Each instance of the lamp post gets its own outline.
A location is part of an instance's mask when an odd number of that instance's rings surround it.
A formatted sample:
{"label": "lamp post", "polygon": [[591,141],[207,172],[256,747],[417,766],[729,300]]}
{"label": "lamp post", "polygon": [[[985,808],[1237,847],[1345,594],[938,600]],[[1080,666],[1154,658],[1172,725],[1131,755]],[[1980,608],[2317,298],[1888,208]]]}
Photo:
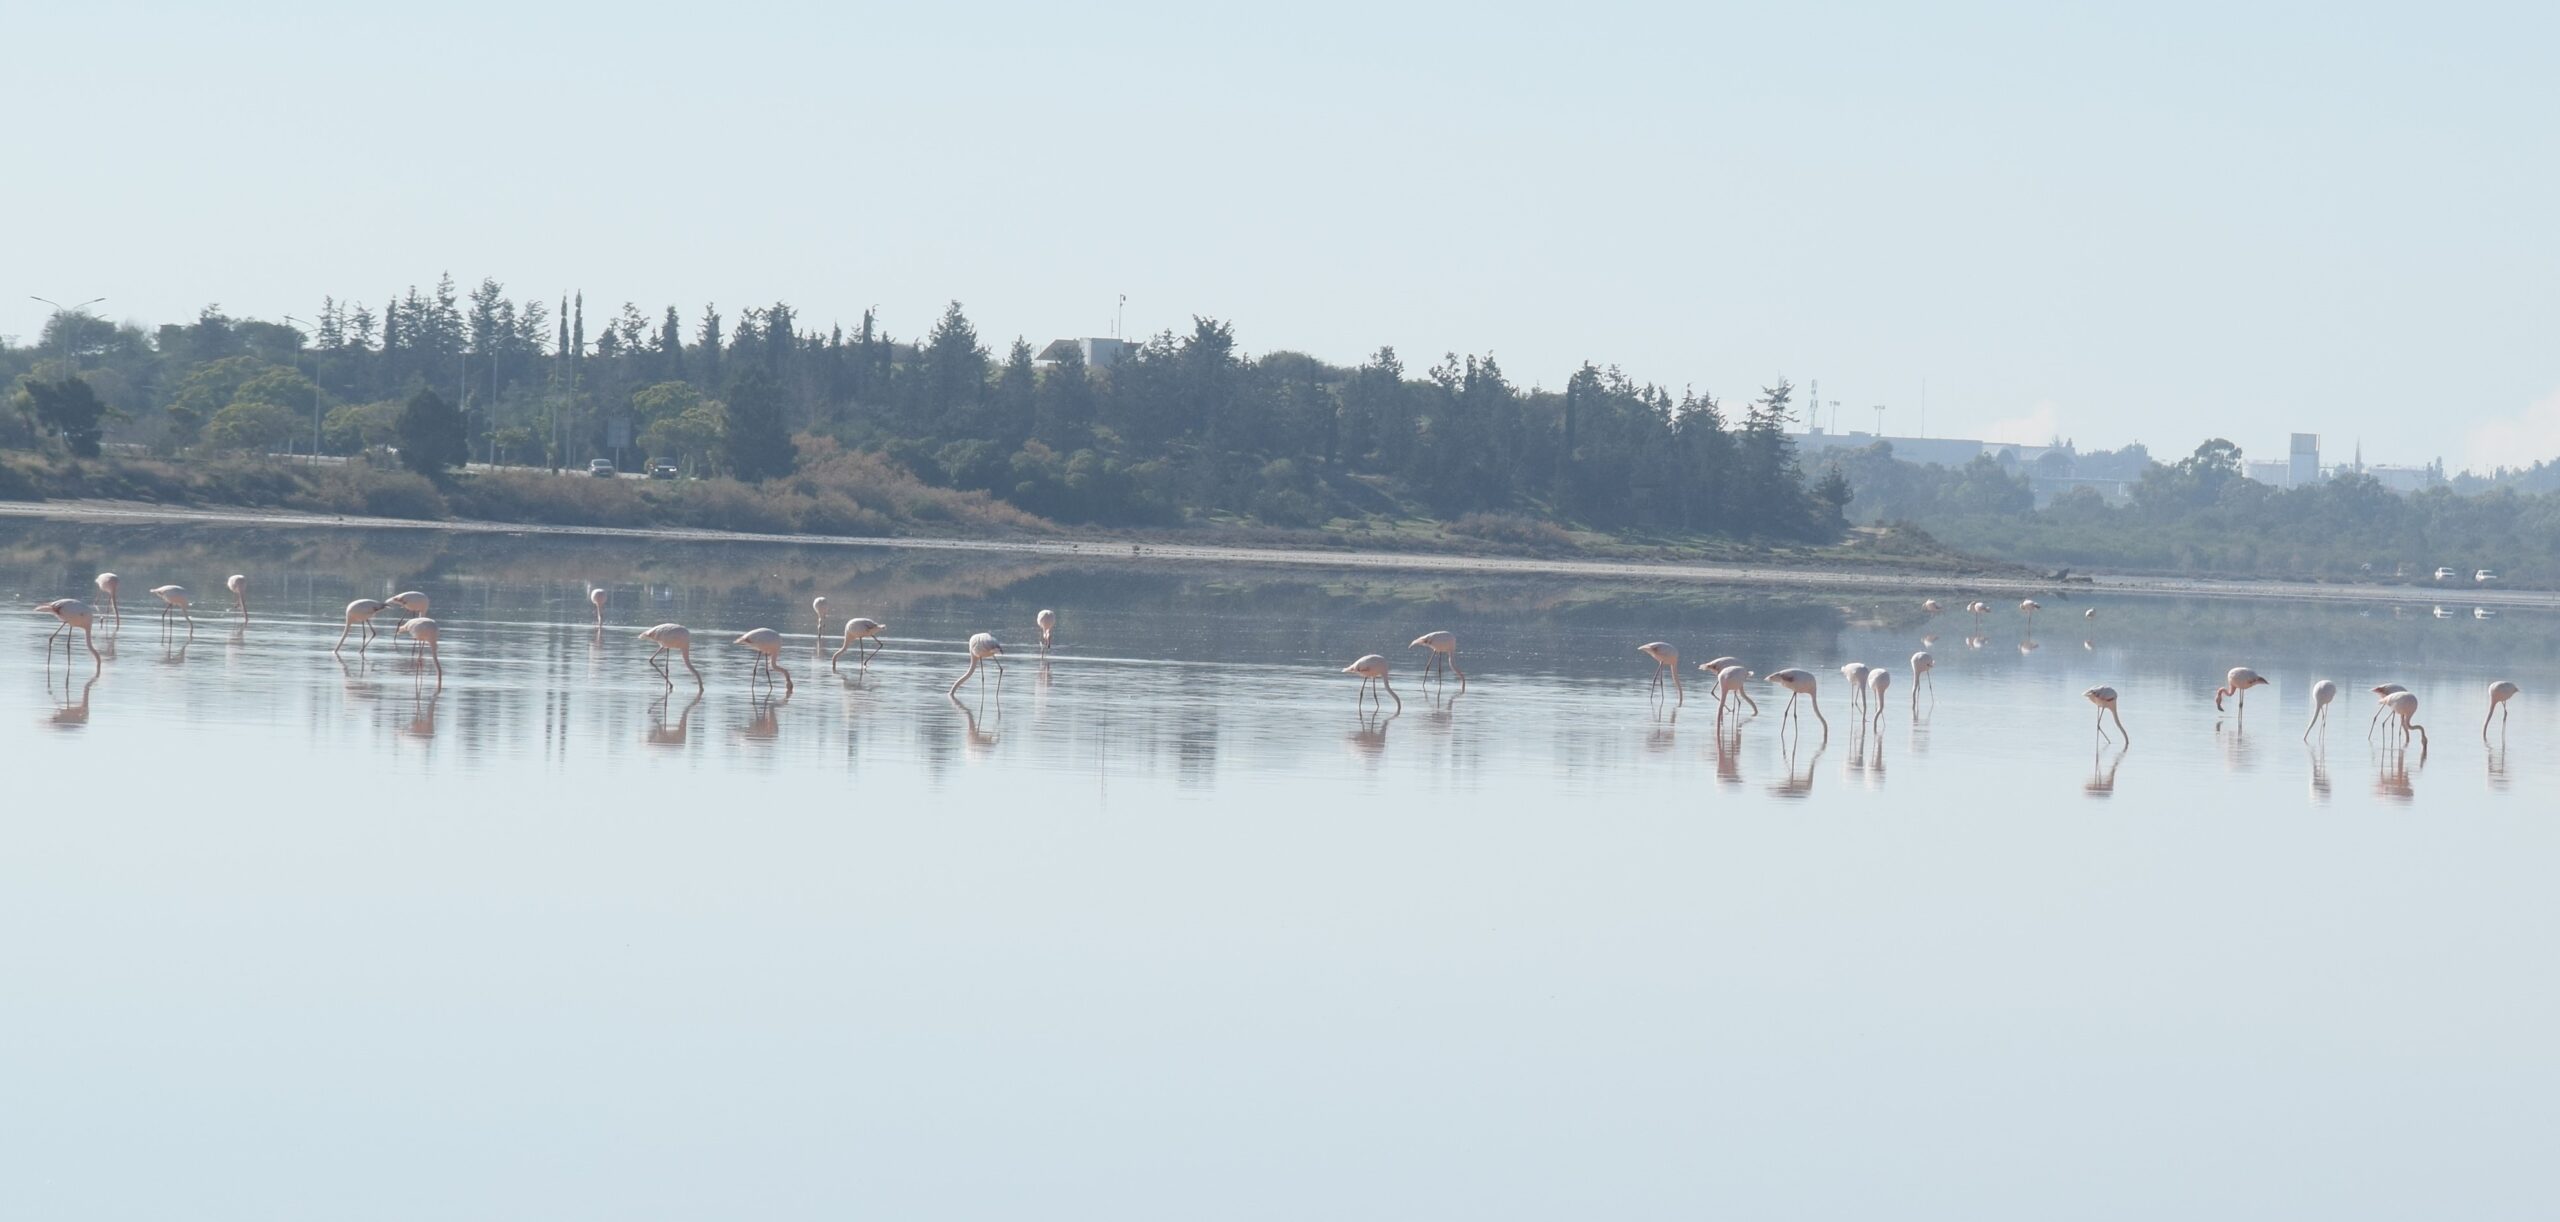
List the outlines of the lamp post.
{"label": "lamp post", "polygon": [[107,299],[102,296],[67,307],[50,299],[30,294],[30,298],[53,307],[58,321],[57,330],[61,333],[65,362],[70,372],[64,376],[76,376],[77,370],[76,361],[68,332],[67,317],[75,312],[83,311],[89,306],[102,302]]}
{"label": "lamp post", "polygon": [[[315,377],[314,383],[313,433],[313,448],[311,452],[311,462],[316,466],[322,451],[322,422],[320,396]],[[295,337],[292,364],[295,372],[299,375],[299,358],[303,342],[303,334],[299,326],[290,327]],[[289,314],[279,316],[289,324],[311,325],[306,321]]]}

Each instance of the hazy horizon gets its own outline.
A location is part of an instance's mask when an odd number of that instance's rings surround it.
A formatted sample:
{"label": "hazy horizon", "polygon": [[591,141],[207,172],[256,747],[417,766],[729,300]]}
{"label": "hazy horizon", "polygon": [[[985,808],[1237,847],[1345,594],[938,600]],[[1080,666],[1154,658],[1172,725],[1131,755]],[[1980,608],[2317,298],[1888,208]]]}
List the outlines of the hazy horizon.
{"label": "hazy horizon", "polygon": [[33,340],[48,307],[103,295],[102,316],[156,324],[216,303],[235,316],[310,318],[324,293],[369,304],[449,270],[465,286],[494,275],[521,299],[582,290],[599,313],[790,302],[813,329],[877,308],[891,331],[913,337],[957,298],[992,344],[1106,332],[1121,294],[1130,336],[1219,316],[1255,354],[1285,347],[1350,365],[1383,343],[1417,362],[1490,351],[1520,384],[1556,387],[1584,360],[1739,401],[1782,376],[1840,402],[1840,427],[1917,432],[1925,384],[1928,434],[2111,447],[2139,439],[2165,458],[2218,435],[2265,459],[2295,430],[2324,433],[2334,458],[2476,467],[2560,456],[2560,308],[2546,291],[2560,252],[2543,219],[2560,199],[2547,125],[2554,89],[2533,56],[2560,24],[2544,11],[2481,8],[2416,24],[2362,11],[2106,13],[1828,6],[1820,12],[1618,9],[1543,19],[1454,10],[1292,9],[1289,20],[1120,5],[1063,29],[1047,9],[797,14],[705,21],[673,8],[618,9],[611,20],[464,3],[426,22],[255,5],[211,15],[154,5],[16,14],[25,45],[64,49],[19,65],[22,164],[50,170],[0,205],[26,242],[0,295],[0,333]]}

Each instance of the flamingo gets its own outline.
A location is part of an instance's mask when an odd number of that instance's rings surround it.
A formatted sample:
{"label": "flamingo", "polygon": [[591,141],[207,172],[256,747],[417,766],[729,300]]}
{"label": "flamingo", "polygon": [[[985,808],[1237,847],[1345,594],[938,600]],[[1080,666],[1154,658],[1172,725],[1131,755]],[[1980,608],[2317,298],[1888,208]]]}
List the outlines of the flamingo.
{"label": "flamingo", "polygon": [[[51,615],[58,620],[57,628],[47,639],[48,667],[52,641],[74,627],[80,629],[88,649],[98,666],[102,667],[103,661],[94,644],[94,614],[89,604],[75,598],[63,598],[36,605],[34,610]],[[65,640],[66,664],[69,659],[69,642]]]}
{"label": "flamingo", "polygon": [[1827,740],[1828,722],[1819,709],[1816,676],[1802,669],[1790,667],[1773,672],[1767,678],[1767,682],[1790,692],[1790,698],[1782,712],[1781,726],[1789,716],[1795,716],[1796,701],[1800,696],[1807,699]]}
{"label": "flamingo", "polygon": [[[2513,681],[2500,680],[2489,685],[2488,691],[2490,715],[2497,715],[2503,712],[2511,719],[2511,711],[2507,703],[2521,690]],[[2485,741],[2490,718],[2484,716],[2483,735]],[[2504,730],[2504,721],[2500,728]]]}
{"label": "flamingo", "polygon": [[789,697],[795,689],[791,674],[778,662],[784,642],[783,637],[773,629],[760,627],[749,631],[736,638],[733,644],[750,649],[758,655],[755,672],[751,672],[751,689],[754,673],[763,673],[769,689],[771,673],[781,673],[786,685],[785,698]]}
{"label": "flamingo", "polygon": [[605,608],[609,600],[608,591],[602,587],[590,586],[587,597],[593,607],[595,627],[600,630],[604,625]]}
{"label": "flamingo", "polygon": [[190,609],[190,593],[182,586],[172,584],[154,588],[149,592],[161,599],[164,605],[161,620],[164,630],[168,628],[170,614],[173,610],[184,617],[192,636],[192,618]]}
{"label": "flamingo", "polygon": [[1923,599],[1922,608],[1925,613],[1933,617],[1941,613],[1942,609],[1941,603],[1935,599]]}
{"label": "flamingo", "polygon": [[2099,715],[2096,725],[2099,738],[2105,741],[2104,722],[2107,717],[2113,717],[2126,747],[2130,742],[2130,737],[2121,720],[2118,694],[2116,688],[2101,685],[2084,690],[2084,697],[2098,709]]}
{"label": "flamingo", "polygon": [[1885,667],[1875,667],[1869,669],[1866,675],[1866,682],[1870,697],[1869,704],[1873,707],[1874,725],[1881,731],[1881,721],[1885,711],[1883,699],[1892,681],[1894,672]]}
{"label": "flamingo", "polygon": [[409,637],[419,645],[427,649],[440,685],[444,676],[440,659],[440,626],[436,620],[423,616],[416,616],[402,622],[397,630],[397,634]]}
{"label": "flamingo", "polygon": [[242,574],[232,574],[226,580],[225,585],[234,598],[235,612],[243,619],[247,618],[245,597],[249,584],[247,577]]}
{"label": "flamingo", "polygon": [[107,599],[114,626],[120,630],[121,620],[119,594],[120,590],[120,578],[115,572],[101,572],[94,578],[95,586]]}
{"label": "flamingo", "polygon": [[1424,674],[1426,680],[1435,670],[1444,665],[1460,679],[1463,692],[1466,684],[1465,672],[1456,664],[1457,640],[1453,633],[1443,630],[1426,633],[1412,641],[1408,648],[1422,648],[1430,651]]}
{"label": "flamingo", "polygon": [[2041,609],[2041,604],[2032,598],[2022,600],[2018,606],[2019,610],[2027,619],[2031,628],[2035,616]]}
{"label": "flamingo", "polygon": [[2339,689],[2335,683],[2323,678],[2312,686],[2310,693],[2314,707],[2314,711],[2303,736],[2307,740],[2312,729],[2322,724],[2330,704],[2336,696]]}
{"label": "flamingo", "polygon": [[2093,621],[2096,617],[2096,608],[2086,608],[2083,613],[2084,621]]}
{"label": "flamingo", "polygon": [[1718,701],[1718,715],[1720,719],[1731,700],[1738,699],[1749,705],[1755,718],[1760,711],[1754,699],[1750,695],[1745,685],[1753,676],[1748,669],[1737,664],[1724,666],[1715,676],[1715,690]]}
{"label": "flamingo", "polygon": [[1990,610],[1987,602],[1977,600],[1968,603],[1965,608],[1975,618],[1977,630],[1979,630],[1982,619]]}
{"label": "flamingo", "polygon": [[1742,660],[1733,656],[1719,656],[1700,665],[1699,669],[1703,672],[1710,674],[1715,674],[1727,667],[1732,666],[1742,665]]}
{"label": "flamingo", "polygon": [[2375,709],[2368,725],[2368,739],[2371,738],[2373,730],[2387,710],[2390,697],[2409,690],[2403,685],[2392,682],[2373,686],[2370,690],[2376,699]]}
{"label": "flamingo", "polygon": [[2404,749],[2413,731],[2419,739],[2423,753],[2428,747],[2426,728],[2414,721],[2419,702],[2416,694],[2404,690],[2386,697],[2383,703],[2402,728]]}
{"label": "flamingo", "polygon": [[[831,670],[836,669],[836,663],[844,652],[850,649],[856,650],[859,664],[866,667],[870,655],[879,651],[877,636],[886,629],[887,625],[867,618],[855,617],[847,620],[844,626],[841,646],[830,658]],[[859,650],[860,642],[872,641],[872,649],[867,653]]]}
{"label": "flamingo", "polygon": [[948,690],[947,695],[955,695],[959,686],[980,671],[982,663],[992,663],[997,667],[1000,683],[1002,670],[1000,660],[1004,647],[992,634],[982,632],[971,635],[967,644],[970,665]]}
{"label": "flamingo", "polygon": [[815,635],[820,638],[824,637],[829,605],[827,596],[820,595],[813,598],[811,605],[815,621]]}
{"label": "flamingo", "polygon": [[1401,713],[1401,698],[1393,691],[1389,676],[1389,662],[1381,655],[1371,654],[1360,657],[1340,672],[1359,676],[1362,680],[1361,692],[1355,698],[1355,708],[1361,700],[1370,698],[1370,685],[1375,682],[1394,702]]}
{"label": "flamingo", "polygon": [[360,626],[364,629],[364,636],[360,646],[360,654],[377,634],[372,625],[373,619],[384,610],[387,604],[378,600],[361,598],[348,603],[344,612],[344,625],[341,636],[333,646],[333,654],[339,652],[347,636]]}
{"label": "flamingo", "polygon": [[2227,682],[2215,692],[2215,705],[2218,711],[2222,710],[2224,697],[2236,697],[2236,709],[2245,713],[2245,692],[2253,687],[2267,685],[2269,681],[2248,667],[2235,667],[2227,672]]}
{"label": "flamingo", "polygon": [[1685,690],[1678,667],[1679,657],[1677,648],[1666,642],[1657,641],[1639,645],[1639,651],[1657,663],[1651,687],[1658,691],[1665,673],[1670,675],[1679,703],[1685,704]]}
{"label": "flamingo", "polygon": [[1866,685],[1868,674],[1873,668],[1864,662],[1850,662],[1839,667],[1848,688],[1848,700],[1851,710],[1863,720],[1866,703]]}
{"label": "flamingo", "polygon": [[388,606],[398,608],[407,615],[423,615],[428,613],[430,605],[429,597],[425,593],[412,590],[393,594],[386,602]]}
{"label": "flamingo", "polygon": [[1925,679],[1930,689],[1934,694],[1934,679],[1933,675],[1935,664],[1934,654],[1924,650],[1913,653],[1908,661],[1912,674],[1912,697],[1915,708],[1921,685]]}
{"label": "flamingo", "polygon": [[637,633],[639,639],[650,642],[656,647],[649,659],[650,664],[672,688],[671,671],[662,660],[665,654],[672,652],[678,655],[696,680],[698,691],[704,686],[701,673],[691,660],[690,653],[692,642],[690,630],[684,625],[673,623],[663,623]]}
{"label": "flamingo", "polygon": [[1035,615],[1035,624],[1040,634],[1041,646],[1041,654],[1044,659],[1049,654],[1058,620],[1055,610],[1043,609]]}

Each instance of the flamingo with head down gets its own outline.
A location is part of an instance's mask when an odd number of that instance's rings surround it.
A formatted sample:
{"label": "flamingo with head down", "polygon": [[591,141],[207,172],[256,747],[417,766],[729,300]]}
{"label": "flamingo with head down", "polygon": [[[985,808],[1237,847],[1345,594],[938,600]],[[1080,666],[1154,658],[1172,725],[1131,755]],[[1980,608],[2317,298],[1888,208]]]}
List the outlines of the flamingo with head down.
{"label": "flamingo with head down", "polygon": [[[103,660],[94,644],[94,614],[89,604],[79,599],[62,598],[35,605],[34,611],[51,615],[58,620],[57,627],[47,640],[48,662],[49,667],[53,639],[64,636],[70,629],[78,629],[96,664],[102,668]],[[70,643],[67,639],[64,643],[67,664],[70,658]]]}

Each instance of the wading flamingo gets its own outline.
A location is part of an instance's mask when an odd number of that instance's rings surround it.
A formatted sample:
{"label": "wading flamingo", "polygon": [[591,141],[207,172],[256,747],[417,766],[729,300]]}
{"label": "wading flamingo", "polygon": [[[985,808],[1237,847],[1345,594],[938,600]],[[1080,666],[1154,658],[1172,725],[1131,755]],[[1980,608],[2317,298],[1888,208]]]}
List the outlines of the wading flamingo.
{"label": "wading flamingo", "polygon": [[245,597],[250,582],[244,574],[232,574],[226,580],[226,587],[233,597],[235,613],[245,619],[247,615]]}
{"label": "wading flamingo", "polygon": [[108,600],[111,619],[114,626],[120,629],[121,621],[119,591],[120,593],[120,578],[115,572],[101,572],[94,578],[95,586]]}
{"label": "wading flamingo", "polygon": [[1913,653],[1909,660],[1912,677],[1912,698],[1915,708],[1922,684],[1926,682],[1934,697],[1934,673],[1935,661],[1933,654],[1925,650]]}
{"label": "wading flamingo", "polygon": [[605,588],[590,586],[588,594],[588,598],[593,608],[595,628],[601,629],[604,625],[605,608],[609,600],[609,593]]}
{"label": "wading flamingo", "polygon": [[2426,728],[2414,721],[2419,702],[2417,697],[2413,692],[2403,691],[2387,696],[2384,701],[2385,706],[2398,723],[2403,732],[2403,745],[2404,749],[2413,731],[2419,740],[2423,754],[2428,748]]}
{"label": "wading flamingo", "polygon": [[1639,651],[1657,664],[1653,674],[1651,688],[1657,691],[1662,686],[1663,676],[1669,673],[1677,698],[1677,703],[1685,704],[1685,690],[1678,667],[1679,657],[1677,648],[1666,642],[1656,641],[1638,646]]}
{"label": "wading flamingo", "polygon": [[2022,600],[2018,606],[2020,611],[2027,619],[2031,628],[2036,615],[2041,609],[2041,604],[2032,598]]}
{"label": "wading flamingo", "polygon": [[2325,678],[2314,683],[2310,693],[2314,708],[2312,716],[2306,727],[2304,738],[2308,738],[2312,729],[2323,724],[2329,706],[2336,696],[2339,689],[2335,683]]}
{"label": "wading flamingo", "polygon": [[[53,640],[74,628],[79,629],[96,665],[102,667],[103,661],[94,644],[94,614],[89,604],[78,599],[63,598],[36,605],[34,610],[51,615],[58,620],[57,627],[47,640],[48,664]],[[70,658],[70,642],[66,639],[64,643],[67,664]]]}
{"label": "wading flamingo", "polygon": [[429,596],[423,592],[411,590],[394,594],[385,600],[388,607],[396,607],[406,615],[423,615],[428,613],[430,606]]}
{"label": "wading flamingo", "polygon": [[1371,684],[1375,683],[1389,697],[1394,700],[1400,714],[1401,698],[1393,691],[1389,676],[1389,662],[1381,655],[1363,655],[1340,672],[1358,676],[1363,680],[1360,692],[1355,698],[1355,708],[1359,707],[1361,701],[1371,699]]}
{"label": "wading flamingo", "polygon": [[1457,640],[1452,632],[1441,630],[1426,633],[1412,641],[1408,648],[1422,648],[1430,651],[1423,676],[1425,682],[1436,671],[1444,666],[1459,677],[1463,691],[1466,684],[1465,672],[1456,664]]}
{"label": "wading flamingo", "polygon": [[1923,599],[1922,608],[1925,613],[1933,617],[1941,613],[1942,609],[1941,603],[1934,599]]}
{"label": "wading flamingo", "polygon": [[733,643],[751,650],[758,655],[751,677],[751,691],[756,675],[762,675],[769,689],[772,674],[779,673],[785,682],[785,698],[789,697],[795,689],[791,674],[778,662],[785,639],[773,629],[760,627],[741,634]]}
{"label": "wading flamingo", "polygon": [[1727,666],[1718,671],[1715,677],[1715,690],[1718,701],[1718,715],[1720,719],[1730,702],[1737,699],[1749,705],[1755,718],[1760,712],[1756,702],[1750,695],[1745,685],[1753,676],[1747,668],[1737,664]]}
{"label": "wading flamingo", "polygon": [[1839,668],[1847,685],[1848,694],[1847,699],[1851,711],[1863,720],[1866,703],[1866,681],[1872,667],[1862,662],[1852,662],[1843,665]]}
{"label": "wading flamingo", "polygon": [[409,637],[419,645],[427,650],[440,686],[443,676],[440,658],[440,625],[434,619],[423,616],[417,616],[404,621],[397,630],[398,634]]}
{"label": "wading flamingo", "polygon": [[1035,615],[1035,624],[1039,632],[1041,643],[1040,647],[1041,657],[1046,658],[1052,646],[1054,634],[1058,621],[1057,613],[1050,609],[1042,609]]}
{"label": "wading flamingo", "polygon": [[2096,617],[2096,608],[2084,609],[2083,615],[2084,621],[2093,621]]}
{"label": "wading flamingo", "polygon": [[2403,685],[2392,682],[2373,686],[2370,690],[2376,701],[2374,711],[2368,722],[2368,740],[2388,709],[2388,703],[2391,696],[2409,690]]}
{"label": "wading flamingo", "polygon": [[[2488,686],[2489,712],[2493,717],[2502,714],[2512,717],[2508,703],[2521,689],[2512,681],[2499,680]],[[2490,718],[2484,716],[2483,736],[2486,740]],[[2500,724],[2502,732],[2506,723],[2502,720]]]}
{"label": "wading flamingo", "polygon": [[2123,724],[2118,706],[2119,700],[2117,690],[2110,686],[2097,686],[2084,691],[2084,698],[2097,707],[2098,713],[2095,725],[2100,740],[2108,740],[2103,727],[2107,717],[2113,717],[2125,745],[2129,746],[2130,737]]}
{"label": "wading flamingo", "polygon": [[2235,710],[2245,713],[2245,692],[2254,687],[2266,685],[2270,682],[2249,667],[2235,667],[2228,671],[2226,683],[2215,692],[2215,706],[2218,712],[2222,710],[2224,697],[2236,697]]}
{"label": "wading flamingo", "polygon": [[165,631],[169,626],[170,615],[173,611],[184,616],[191,636],[193,627],[190,607],[191,597],[188,591],[182,586],[172,584],[154,588],[150,592],[164,602],[160,620]]}
{"label": "wading flamingo", "polygon": [[1867,672],[1866,679],[1875,726],[1880,733],[1882,718],[1885,712],[1884,699],[1893,679],[1894,672],[1885,667],[1874,667]]}
{"label": "wading flamingo", "polygon": [[825,634],[829,607],[829,600],[825,595],[813,597],[811,605],[815,621],[814,634],[822,639]]}
{"label": "wading flamingo", "polygon": [[650,642],[656,647],[648,660],[650,664],[672,688],[671,670],[663,660],[663,656],[671,652],[677,654],[697,682],[698,691],[704,686],[702,675],[689,656],[692,643],[690,630],[684,625],[673,623],[663,623],[637,633],[639,639]]}
{"label": "wading flamingo", "polygon": [[377,634],[372,625],[373,619],[385,609],[386,604],[378,600],[362,598],[347,603],[344,613],[344,626],[340,637],[333,646],[333,653],[339,652],[348,636],[361,625],[365,634],[360,643],[360,654]]}
{"label": "wading flamingo", "polygon": [[1982,619],[1990,610],[1987,602],[1978,600],[1967,603],[1965,610],[1975,618],[1977,630],[1979,630]]}
{"label": "wading flamingo", "polygon": [[[856,651],[859,665],[867,667],[868,658],[879,651],[878,635],[886,630],[887,625],[867,618],[855,617],[847,620],[844,626],[841,646],[830,658],[831,670],[836,669],[837,660],[849,649]],[[860,647],[865,640],[872,644],[866,653]]]}
{"label": "wading flamingo", "polygon": [[[997,669],[1000,683],[1003,671],[999,660],[1004,648],[992,634],[981,632],[972,635],[967,644],[970,665],[948,690],[947,694],[956,694],[957,689],[973,675],[979,675],[983,664],[991,664]],[[980,681],[983,687],[984,680],[981,674]]]}
{"label": "wading flamingo", "polygon": [[1800,727],[1800,716],[1796,712],[1796,703],[1799,697],[1805,698],[1821,726],[1826,740],[1828,731],[1827,720],[1819,708],[1816,676],[1802,669],[1789,667],[1773,672],[1767,678],[1767,682],[1790,692],[1790,699],[1782,710],[1781,723],[1782,729],[1789,717],[1795,717]]}

